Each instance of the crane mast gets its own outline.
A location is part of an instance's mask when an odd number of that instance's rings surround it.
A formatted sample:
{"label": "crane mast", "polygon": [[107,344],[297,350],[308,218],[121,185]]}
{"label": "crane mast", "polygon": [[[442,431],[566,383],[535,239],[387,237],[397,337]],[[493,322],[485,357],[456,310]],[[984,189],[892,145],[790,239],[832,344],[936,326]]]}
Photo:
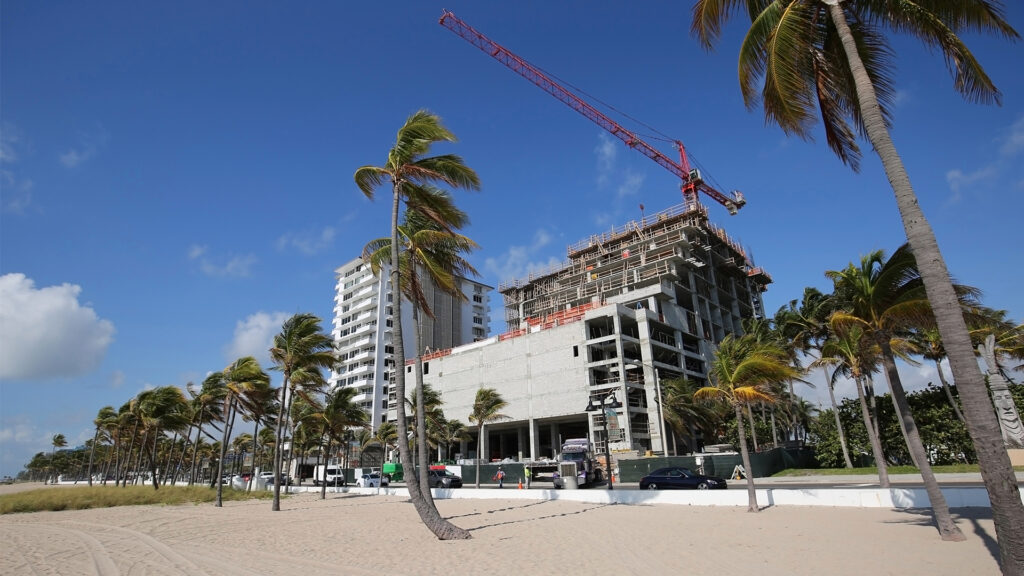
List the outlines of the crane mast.
{"label": "crane mast", "polygon": [[688,204],[697,202],[697,192],[702,192],[720,204],[726,207],[730,214],[734,214],[747,203],[739,190],[726,195],[708,184],[702,178],[699,170],[690,167],[684,145],[678,140],[674,142],[679,154],[679,162],[673,160],[568,90],[526,61],[474,29],[449,11],[444,11],[440,19],[440,24],[506,66],[603,128],[629,146],[645,155],[681,179],[681,189]]}

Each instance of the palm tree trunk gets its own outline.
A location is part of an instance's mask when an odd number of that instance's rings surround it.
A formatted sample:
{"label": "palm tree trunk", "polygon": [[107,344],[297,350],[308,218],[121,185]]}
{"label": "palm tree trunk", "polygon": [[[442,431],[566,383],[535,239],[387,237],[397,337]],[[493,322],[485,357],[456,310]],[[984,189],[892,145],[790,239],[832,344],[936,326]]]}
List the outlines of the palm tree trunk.
{"label": "palm tree trunk", "polygon": [[885,456],[878,436],[874,427],[865,396],[864,390],[861,377],[858,376],[854,378],[858,394],[862,415],[871,446],[879,477],[879,483],[881,488],[889,488],[890,484]]}
{"label": "palm tree trunk", "polygon": [[774,407],[769,409],[771,429],[773,442],[773,447],[777,447],[779,443],[778,444],[778,439]]}
{"label": "palm tree trunk", "polygon": [[436,505],[433,499],[429,483],[428,451],[427,446],[425,404],[423,385],[422,330],[419,306],[412,302],[413,311],[414,331],[414,344],[416,356],[414,371],[416,390],[416,437],[418,457],[418,470],[420,486],[426,504],[436,511]]}
{"label": "palm tree trunk", "polygon": [[100,430],[98,425],[95,432],[93,442],[91,447],[88,465],[88,485],[92,487],[92,478],[93,462],[95,451],[96,443],[97,443]]}
{"label": "palm tree trunk", "polygon": [[184,461],[188,447],[191,446],[191,432],[194,426],[194,424],[190,422],[184,437],[184,441],[174,473],[171,481],[171,485],[176,485],[182,470]]}
{"label": "palm tree trunk", "polygon": [[216,485],[216,494],[215,507],[222,507],[223,481],[223,467],[230,431],[230,423],[234,406],[234,395],[229,391],[225,402],[224,423],[216,476],[214,481]]}
{"label": "palm tree trunk", "polygon": [[746,413],[748,417],[750,423],[751,431],[751,435],[753,446],[755,452],[759,452],[759,447],[754,419],[752,410],[748,404],[746,407]]}
{"label": "palm tree trunk", "polygon": [[895,195],[910,247],[914,253],[950,364],[952,373],[959,390],[967,427],[975,448],[982,477],[989,495],[1000,551],[1001,567],[1005,575],[1023,576],[1024,570],[1024,505],[985,383],[978,366],[964,319],[950,277],[933,231],[922,212],[906,171],[891,139],[872,84],[858,53],[856,43],[848,26],[843,8],[837,3],[829,5],[829,11],[843,45],[852,73],[867,135],[882,162]]}
{"label": "palm tree trunk", "polygon": [[957,419],[963,422],[965,421],[964,417],[956,400],[953,396],[950,385],[949,385],[942,368],[940,360],[936,359],[935,362],[936,368],[941,384],[949,402],[955,413]]}
{"label": "palm tree trunk", "polygon": [[254,417],[254,430],[252,446],[253,465],[250,471],[249,480],[246,487],[246,492],[251,492],[252,487],[255,483],[257,463],[259,454],[258,449],[258,433],[260,421],[260,417]]}
{"label": "palm tree trunk", "polygon": [[845,434],[840,417],[838,407],[836,401],[833,387],[828,372],[827,368],[823,366],[822,368],[826,376],[825,381],[829,391],[829,395],[839,438],[846,468],[853,469],[853,464],[850,456]]}
{"label": "palm tree trunk", "polygon": [[284,434],[287,424],[288,408],[287,404],[291,397],[291,394],[287,394],[291,374],[290,369],[286,368],[283,375],[283,380],[281,388],[281,396],[277,426],[275,433],[274,462],[274,483],[272,505],[272,511],[280,511],[280,471],[282,466],[283,456],[283,444]]}
{"label": "palm tree trunk", "polygon": [[[404,404],[405,394],[404,344],[402,338],[402,325],[401,314],[402,294],[400,289],[399,270],[398,228],[401,195],[403,181],[393,181],[393,199],[391,225],[391,260],[390,264],[391,290],[393,296],[393,329],[395,364],[395,386],[397,398],[397,427],[400,434],[404,434],[408,427]],[[442,518],[435,508],[428,505],[422,494],[416,474],[408,474],[406,478],[410,499],[424,524],[441,540],[462,539],[470,539],[472,534]],[[413,470],[413,463],[407,441],[402,440],[398,443],[400,459],[404,470]]]}
{"label": "palm tree trunk", "polygon": [[158,443],[160,436],[160,432],[158,428],[157,430],[154,430],[153,439],[153,446],[151,455],[149,458],[152,484],[155,490],[158,490],[159,484],[157,473],[158,449]]}
{"label": "palm tree trunk", "polygon": [[136,436],[137,428],[137,421],[133,425],[129,443],[124,460],[122,464],[124,469],[123,473],[122,488],[127,486],[128,468],[130,467],[131,457]]}
{"label": "palm tree trunk", "polygon": [[747,450],[745,428],[743,418],[742,408],[740,404],[735,404],[734,408],[737,419],[737,428],[741,453],[746,479],[748,498],[748,512],[759,512],[759,508],[756,496],[756,490],[753,479],[753,473],[751,465],[749,451]]}
{"label": "palm tree trunk", "polygon": [[482,458],[483,442],[484,426],[482,422],[478,427],[477,446],[477,459],[475,468],[476,470],[476,488],[480,489],[480,470],[483,459]]}
{"label": "palm tree trunk", "polygon": [[166,485],[170,472],[173,459],[175,445],[178,439],[178,433],[174,432],[171,442],[169,446],[168,454],[163,475],[164,484]]}
{"label": "palm tree trunk", "polygon": [[[328,458],[325,462],[325,469],[323,477],[320,481],[321,483],[321,494],[320,499],[325,501],[326,497],[326,486],[327,488],[326,469],[329,464],[329,455],[332,445],[332,439],[330,435],[328,435],[328,440],[327,444],[326,451]],[[319,462],[319,456],[318,459]]]}
{"label": "palm tree trunk", "polygon": [[919,469],[932,507],[942,540],[950,541],[962,541],[966,539],[953,520],[943,494],[931,469],[930,462],[917,430],[893,357],[887,336],[878,338],[882,351],[882,359],[888,381],[897,410],[897,417],[903,422],[907,437],[909,450]]}
{"label": "palm tree trunk", "polygon": [[195,485],[197,460],[198,454],[202,439],[202,412],[201,410],[199,421],[197,425],[197,437],[195,442],[193,445],[193,451],[190,469],[190,473],[188,485],[190,486]]}

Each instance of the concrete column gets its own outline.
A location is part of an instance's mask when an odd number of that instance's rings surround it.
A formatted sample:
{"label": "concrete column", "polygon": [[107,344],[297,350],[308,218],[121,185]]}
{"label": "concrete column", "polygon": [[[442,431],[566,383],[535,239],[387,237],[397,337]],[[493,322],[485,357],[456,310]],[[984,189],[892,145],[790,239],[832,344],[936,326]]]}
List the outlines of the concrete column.
{"label": "concrete column", "polygon": [[558,434],[558,427],[556,423],[552,423],[549,425],[550,431],[550,445],[552,457],[556,457],[560,449],[560,444]]}
{"label": "concrete column", "polygon": [[524,452],[523,447],[524,439],[523,428],[520,426],[516,428],[517,442],[517,461],[523,461],[523,456]]}
{"label": "concrete column", "polygon": [[529,448],[528,453],[528,458],[531,460],[537,460],[539,451],[537,441],[538,437],[537,430],[537,425],[534,419],[530,418],[528,421],[529,430],[528,431]]}

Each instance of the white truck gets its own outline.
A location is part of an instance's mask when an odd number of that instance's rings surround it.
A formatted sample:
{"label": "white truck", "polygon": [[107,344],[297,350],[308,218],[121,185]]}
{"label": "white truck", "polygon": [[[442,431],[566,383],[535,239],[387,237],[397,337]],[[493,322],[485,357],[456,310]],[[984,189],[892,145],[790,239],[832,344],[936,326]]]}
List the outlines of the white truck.
{"label": "white truck", "polygon": [[[528,461],[523,464],[525,469],[528,469],[531,482],[552,482],[556,488],[589,486],[601,482],[603,477],[602,469],[596,467],[591,441],[587,438],[566,439],[562,445],[557,460]],[[575,484],[566,479],[575,476]]]}
{"label": "white truck", "polygon": [[346,478],[344,469],[337,464],[318,465],[315,470],[313,479],[314,485],[319,486],[324,482],[328,486],[346,486]]}

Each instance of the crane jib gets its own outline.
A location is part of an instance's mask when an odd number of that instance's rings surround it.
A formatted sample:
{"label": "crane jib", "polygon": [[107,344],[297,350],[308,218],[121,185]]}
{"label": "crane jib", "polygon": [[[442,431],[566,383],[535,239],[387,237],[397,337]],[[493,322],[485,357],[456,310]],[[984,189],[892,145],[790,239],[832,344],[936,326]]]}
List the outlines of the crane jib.
{"label": "crane jib", "polygon": [[746,204],[743,194],[738,191],[726,194],[705,183],[698,170],[690,168],[685,149],[680,141],[675,142],[679,152],[679,162],[675,161],[650,145],[634,133],[628,130],[515,54],[491,40],[461,20],[449,11],[444,11],[438,23],[528,80],[603,128],[631,148],[647,156],[682,180],[681,190],[695,201],[697,192],[701,192],[727,208],[731,215]]}

